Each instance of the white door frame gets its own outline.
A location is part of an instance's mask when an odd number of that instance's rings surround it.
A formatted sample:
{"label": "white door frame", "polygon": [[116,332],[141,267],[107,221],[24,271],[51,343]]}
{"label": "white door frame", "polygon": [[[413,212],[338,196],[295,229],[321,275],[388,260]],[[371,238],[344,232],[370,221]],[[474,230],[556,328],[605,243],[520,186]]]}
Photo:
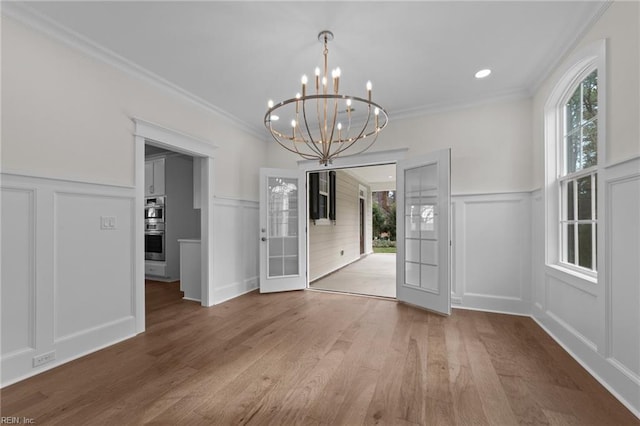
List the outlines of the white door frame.
{"label": "white door frame", "polygon": [[[406,158],[408,148],[400,148],[398,149],[372,152],[368,152],[352,156],[339,157],[333,160],[333,163],[326,166],[321,165],[315,160],[302,160],[298,161],[298,169],[302,180],[306,185],[308,172],[340,169],[357,167],[372,166],[396,163]],[[307,289],[309,286],[309,260],[308,256],[309,250],[309,235],[308,230],[305,234],[305,249],[302,255],[304,256],[303,263],[306,267],[305,277]],[[308,192],[305,187],[303,209],[301,212],[301,219],[308,223]]]}
{"label": "white door frame", "polygon": [[202,269],[201,306],[213,306],[213,182],[213,162],[216,146],[212,143],[180,132],[165,128],[156,124],[137,118],[132,118],[135,124],[135,154],[134,158],[135,180],[135,195],[134,248],[135,276],[133,313],[136,319],[136,332],[141,334],[145,329],[145,280],[144,237],[144,187],[145,143],[150,142],[154,145],[191,156],[200,157],[201,171],[201,261]]}

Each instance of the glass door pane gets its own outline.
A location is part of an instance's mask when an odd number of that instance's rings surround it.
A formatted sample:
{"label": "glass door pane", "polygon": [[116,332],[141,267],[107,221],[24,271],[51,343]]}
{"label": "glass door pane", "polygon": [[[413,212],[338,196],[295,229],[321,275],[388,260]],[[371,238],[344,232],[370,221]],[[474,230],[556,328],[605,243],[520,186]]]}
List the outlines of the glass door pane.
{"label": "glass door pane", "polygon": [[276,277],[299,275],[298,230],[298,194],[297,179],[276,177],[268,177],[267,232],[268,237],[267,254],[267,277],[271,278]]}
{"label": "glass door pane", "polygon": [[405,237],[405,257],[404,261],[405,279],[404,285],[435,293],[439,293],[438,280],[438,219],[437,215],[438,167],[437,163],[427,164],[405,170],[405,207],[404,211]]}

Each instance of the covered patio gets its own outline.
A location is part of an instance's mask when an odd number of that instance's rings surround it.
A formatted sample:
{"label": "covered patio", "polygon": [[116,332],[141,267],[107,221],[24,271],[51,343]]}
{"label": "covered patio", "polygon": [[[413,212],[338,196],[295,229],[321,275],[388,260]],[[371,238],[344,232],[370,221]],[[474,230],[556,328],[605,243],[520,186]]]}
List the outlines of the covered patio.
{"label": "covered patio", "polygon": [[396,297],[396,253],[372,253],[332,273],[310,283],[310,288],[315,289],[376,296],[394,298]]}

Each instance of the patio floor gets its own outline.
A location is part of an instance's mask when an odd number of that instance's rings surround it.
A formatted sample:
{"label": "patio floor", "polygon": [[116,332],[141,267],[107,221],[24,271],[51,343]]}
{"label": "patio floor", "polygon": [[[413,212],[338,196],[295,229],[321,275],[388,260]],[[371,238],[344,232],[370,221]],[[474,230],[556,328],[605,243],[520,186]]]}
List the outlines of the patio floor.
{"label": "patio floor", "polygon": [[360,294],[396,298],[396,254],[392,253],[374,253],[362,258],[359,260],[310,284],[310,288]]}

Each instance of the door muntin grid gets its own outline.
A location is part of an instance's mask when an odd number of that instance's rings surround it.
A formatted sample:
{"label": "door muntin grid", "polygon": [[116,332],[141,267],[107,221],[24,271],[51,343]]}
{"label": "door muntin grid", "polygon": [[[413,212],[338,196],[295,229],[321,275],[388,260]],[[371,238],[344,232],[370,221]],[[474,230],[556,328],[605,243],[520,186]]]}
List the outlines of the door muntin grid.
{"label": "door muntin grid", "polygon": [[268,186],[267,227],[268,242],[267,247],[267,278],[275,278],[299,275],[299,250],[298,219],[299,215],[298,208],[298,193],[297,178],[268,177]]}
{"label": "door muntin grid", "polygon": [[404,285],[419,290],[439,294],[438,278],[439,274],[438,239],[439,222],[438,217],[438,165],[434,163],[405,170],[405,207],[404,212],[405,240]]}

